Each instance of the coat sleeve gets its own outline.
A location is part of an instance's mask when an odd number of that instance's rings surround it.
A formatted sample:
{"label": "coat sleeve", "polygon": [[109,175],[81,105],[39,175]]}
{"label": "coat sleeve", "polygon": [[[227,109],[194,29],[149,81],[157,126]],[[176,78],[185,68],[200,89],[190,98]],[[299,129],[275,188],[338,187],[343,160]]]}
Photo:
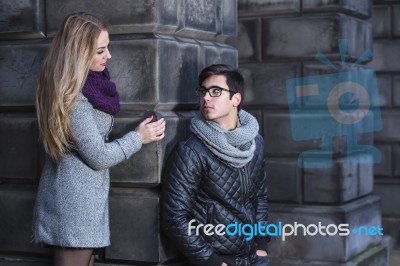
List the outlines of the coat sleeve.
{"label": "coat sleeve", "polygon": [[[167,236],[171,239],[178,248],[190,261],[196,265],[218,266],[222,265],[222,259],[214,253],[212,248],[201,235],[196,235],[193,230],[190,236],[188,230],[189,222],[193,219],[190,210],[192,210],[201,179],[201,165],[199,157],[193,150],[181,143],[170,156],[166,168],[163,182],[162,193],[162,213],[161,217],[162,223],[162,227]],[[193,223],[195,226],[197,223]]]}
{"label": "coat sleeve", "polygon": [[98,129],[92,114],[94,109],[87,99],[78,99],[77,103],[71,111],[70,122],[71,129],[74,135],[74,148],[79,154],[86,164],[95,170],[100,170],[107,169],[129,158],[134,153],[141,149],[142,144],[140,137],[137,132],[130,132],[122,137],[111,142],[105,142]]}
{"label": "coat sleeve", "polygon": [[[258,189],[257,195],[258,201],[256,218],[258,223],[259,222],[264,226],[268,226],[268,220],[267,197],[267,190],[266,181],[267,177],[265,169],[264,148],[263,141],[260,136],[261,141],[256,145],[260,145],[259,158],[262,161],[261,166],[258,170],[256,174],[259,176],[257,176],[259,191]],[[270,240],[270,236],[258,236],[254,238],[257,243],[257,249],[265,250],[268,251],[268,243]]]}

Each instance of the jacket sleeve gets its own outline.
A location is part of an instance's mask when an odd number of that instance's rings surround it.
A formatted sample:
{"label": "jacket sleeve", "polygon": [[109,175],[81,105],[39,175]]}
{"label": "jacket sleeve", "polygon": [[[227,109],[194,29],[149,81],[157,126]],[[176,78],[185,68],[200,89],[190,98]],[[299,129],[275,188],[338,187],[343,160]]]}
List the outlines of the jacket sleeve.
{"label": "jacket sleeve", "polygon": [[[190,235],[188,230],[189,222],[193,219],[190,210],[192,210],[201,179],[201,164],[198,155],[188,147],[181,143],[177,147],[170,157],[166,166],[162,191],[162,202],[161,206],[162,210],[161,217],[162,223],[162,227],[167,236],[171,239],[178,248],[189,260],[196,265],[218,266],[222,265],[222,259],[214,253],[212,248],[201,235],[196,235],[193,229]],[[198,224],[194,221],[193,225]]]}
{"label": "jacket sleeve", "polygon": [[[258,175],[256,179],[260,182],[258,186],[259,188],[257,195],[258,199],[257,216],[256,214],[257,222],[261,223],[264,227],[268,225],[268,220],[267,197],[267,190],[266,181],[267,177],[265,169],[264,148],[263,141],[261,138],[260,144],[261,148],[259,151],[259,160],[261,160],[261,166],[258,170],[256,174]],[[268,243],[270,240],[270,236],[258,236],[254,238],[257,243],[257,249],[259,249],[268,251]]]}
{"label": "jacket sleeve", "polygon": [[74,143],[74,147],[86,164],[95,170],[100,170],[107,169],[129,158],[134,153],[141,149],[142,144],[140,137],[137,132],[130,132],[122,137],[111,142],[105,142],[98,129],[92,114],[93,112],[93,108],[86,98],[78,98],[77,103],[71,111],[70,120],[70,126],[75,138]]}

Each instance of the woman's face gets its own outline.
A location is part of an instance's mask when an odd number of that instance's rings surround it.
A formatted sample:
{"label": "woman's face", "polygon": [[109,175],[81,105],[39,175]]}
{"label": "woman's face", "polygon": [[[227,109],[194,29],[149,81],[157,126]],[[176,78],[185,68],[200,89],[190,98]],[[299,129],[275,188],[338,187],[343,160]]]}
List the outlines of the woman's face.
{"label": "woman's face", "polygon": [[109,36],[107,31],[101,31],[97,41],[97,49],[91,64],[90,69],[91,71],[100,72],[104,70],[106,66],[108,60],[111,59],[111,55],[108,49],[109,40]]}

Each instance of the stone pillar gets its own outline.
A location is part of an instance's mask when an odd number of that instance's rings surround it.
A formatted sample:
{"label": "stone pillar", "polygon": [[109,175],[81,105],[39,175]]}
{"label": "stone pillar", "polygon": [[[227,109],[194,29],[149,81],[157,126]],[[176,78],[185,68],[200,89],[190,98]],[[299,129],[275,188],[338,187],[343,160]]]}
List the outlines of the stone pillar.
{"label": "stone pillar", "polygon": [[[362,162],[367,154],[346,155],[346,138],[341,136],[334,137],[331,142],[333,153],[332,166],[324,168],[303,168],[298,166],[298,159],[301,151],[321,149],[321,138],[298,141],[293,139],[286,81],[290,79],[336,73],[327,66],[315,59],[316,52],[320,52],[336,65],[340,65],[341,55],[337,39],[344,39],[348,41],[346,61],[354,63],[367,49],[372,49],[372,28],[368,21],[372,10],[372,1],[317,1],[283,0],[279,1],[267,0],[238,0],[238,38],[229,40],[239,51],[239,67],[245,75],[248,89],[245,98],[245,108],[252,111],[261,121],[266,148],[269,197],[270,223],[316,225],[320,222],[322,226],[348,224],[351,231],[346,236],[332,235],[304,235],[300,228],[297,236],[281,237],[272,237],[269,253],[271,265],[386,265],[388,251],[380,236],[371,236],[359,235],[351,230],[362,226],[369,227],[381,226],[381,216],[380,199],[372,195],[373,189],[373,164],[349,163],[348,158]],[[360,143],[373,145],[373,133],[366,133],[357,137]],[[318,119],[318,111],[325,107],[317,107],[314,119]],[[316,158],[323,157],[324,153],[318,153]]]}
{"label": "stone pillar", "polygon": [[237,49],[223,43],[226,38],[236,34],[237,4],[235,0],[185,0],[93,1],[31,0],[11,1],[1,0],[0,39],[0,207],[0,265],[48,265],[49,250],[30,244],[32,212],[37,185],[44,159],[44,152],[38,141],[38,131],[34,105],[34,97],[40,66],[54,34],[66,15],[75,11],[84,11],[98,15],[106,19],[110,27],[110,47],[112,58],[108,65],[112,79],[116,84],[121,96],[122,112],[116,116],[112,137],[135,128],[151,110],[167,120],[166,139],[160,143],[147,145],[129,160],[111,169],[110,215],[111,229],[111,244],[99,258],[97,265],[114,265],[109,261],[118,261],[118,265],[179,265],[167,262],[177,257],[177,252],[163,237],[160,232],[159,215],[160,187],[165,159],[175,144],[186,134],[187,122],[196,108],[197,100],[194,92],[199,71],[207,65],[214,63],[237,65]]}
{"label": "stone pillar", "polygon": [[399,58],[400,52],[400,4],[396,1],[388,1],[374,0],[373,15],[370,20],[373,26],[373,40],[374,59],[370,64],[377,72],[378,83],[380,90],[381,105],[384,128],[374,136],[376,145],[382,152],[383,160],[375,169],[374,194],[378,195],[382,200],[383,227],[385,228],[385,232],[393,237],[394,246],[398,254],[400,247],[400,211],[397,205],[400,200],[400,134],[399,113],[400,101],[400,62]]}

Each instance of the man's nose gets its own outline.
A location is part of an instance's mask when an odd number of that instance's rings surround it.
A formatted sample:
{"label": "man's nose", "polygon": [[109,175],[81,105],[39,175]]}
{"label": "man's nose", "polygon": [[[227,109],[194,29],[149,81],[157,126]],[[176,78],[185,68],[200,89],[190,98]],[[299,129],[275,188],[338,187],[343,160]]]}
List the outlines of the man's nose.
{"label": "man's nose", "polygon": [[205,100],[210,100],[211,98],[211,97],[208,91],[206,91],[204,95],[201,97]]}

